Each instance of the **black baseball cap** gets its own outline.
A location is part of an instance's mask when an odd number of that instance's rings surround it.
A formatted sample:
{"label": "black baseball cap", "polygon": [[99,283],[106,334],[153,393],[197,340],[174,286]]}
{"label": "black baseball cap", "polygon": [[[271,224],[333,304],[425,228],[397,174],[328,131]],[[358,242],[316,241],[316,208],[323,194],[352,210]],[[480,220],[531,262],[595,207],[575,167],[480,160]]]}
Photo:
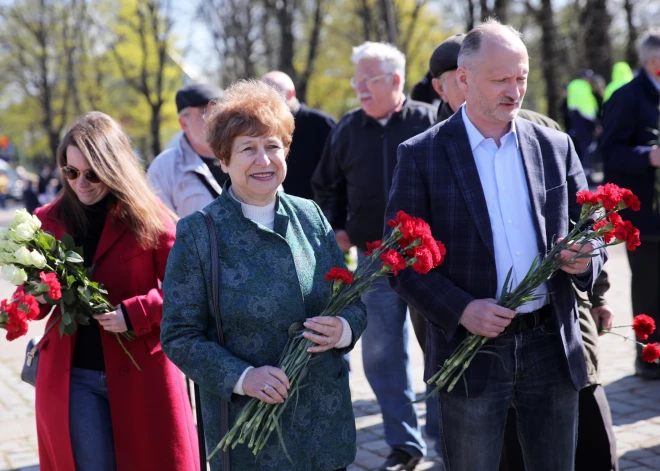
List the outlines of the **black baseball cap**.
{"label": "black baseball cap", "polygon": [[208,105],[212,101],[220,97],[222,93],[222,90],[211,85],[200,83],[194,83],[185,86],[177,91],[175,99],[178,113],[188,107],[203,107]]}
{"label": "black baseball cap", "polygon": [[457,61],[460,49],[463,41],[466,35],[461,33],[448,38],[439,45],[434,51],[429,61],[429,69],[433,77],[436,78],[448,71],[454,70],[458,68]]}

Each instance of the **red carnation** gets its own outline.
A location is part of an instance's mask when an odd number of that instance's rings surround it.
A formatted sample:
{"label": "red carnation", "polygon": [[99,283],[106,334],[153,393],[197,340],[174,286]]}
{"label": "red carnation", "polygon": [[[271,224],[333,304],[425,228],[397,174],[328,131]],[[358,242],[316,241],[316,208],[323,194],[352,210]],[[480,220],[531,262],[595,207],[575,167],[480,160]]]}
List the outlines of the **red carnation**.
{"label": "red carnation", "polygon": [[374,253],[373,252],[380,248],[382,245],[382,240],[377,240],[373,242],[367,242],[366,244],[368,249],[365,253],[366,256],[370,256]]}
{"label": "red carnation", "polygon": [[432,252],[427,248],[422,246],[414,249],[414,256],[416,260],[411,266],[415,272],[422,274],[427,274],[430,270],[434,268],[434,261]]}
{"label": "red carnation", "polygon": [[607,219],[603,218],[605,219],[603,219],[595,224],[594,223],[593,230],[596,231],[597,231],[606,226],[608,223]]}
{"label": "red carnation", "polygon": [[16,303],[9,302],[9,304],[6,299],[0,302],[0,308],[8,315],[8,319],[4,327],[7,331],[6,338],[9,342],[26,334],[28,330],[28,321],[26,313],[18,308]]}
{"label": "red carnation", "polygon": [[621,201],[623,197],[623,193],[621,188],[616,185],[611,183],[606,184],[598,187],[596,195],[599,198],[603,205],[603,208],[608,211],[615,209]]}
{"label": "red carnation", "polygon": [[332,267],[329,271],[325,276],[325,279],[329,281],[334,280],[340,281],[345,284],[353,284],[353,274],[346,269],[337,267]]}
{"label": "red carnation", "polygon": [[582,205],[587,204],[595,205],[599,203],[599,199],[596,194],[588,190],[582,190],[577,193],[577,203]]}
{"label": "red carnation", "polygon": [[642,360],[650,363],[654,363],[658,359],[660,358],[660,349],[657,342],[653,343],[646,344],[642,352]]}
{"label": "red carnation", "polygon": [[393,250],[389,250],[380,255],[380,259],[384,262],[382,266],[388,267],[392,271],[394,275],[397,275],[399,271],[405,269],[407,265],[405,259],[397,251]]}
{"label": "red carnation", "polygon": [[412,217],[408,215],[408,214],[401,210],[397,212],[396,217],[395,219],[391,219],[387,222],[388,226],[394,228],[408,220],[412,219]]}
{"label": "red carnation", "polygon": [[30,294],[28,294],[21,300],[19,308],[23,310],[26,314],[28,320],[33,320],[37,318],[40,312],[40,308],[38,302],[34,296]]}
{"label": "red carnation", "polygon": [[619,212],[614,212],[610,214],[609,214],[608,218],[609,220],[613,225],[615,227],[622,223],[623,221],[621,217],[618,213]]}
{"label": "red carnation", "polygon": [[631,251],[635,250],[641,243],[640,238],[640,234],[639,230],[634,227],[630,221],[623,221],[615,227],[614,232],[614,237],[619,240],[626,241],[627,249]]}
{"label": "red carnation", "polygon": [[655,322],[653,318],[645,314],[640,314],[634,317],[632,327],[636,334],[640,340],[647,340],[649,336],[655,331],[656,326]]}
{"label": "red carnation", "polygon": [[629,208],[634,211],[639,211],[641,206],[640,199],[629,190],[627,189],[621,189],[622,198],[627,208]]}
{"label": "red carnation", "polygon": [[41,281],[49,286],[49,296],[54,300],[60,299],[62,295],[61,290],[61,285],[57,278],[56,273],[49,273],[41,272],[40,277]]}

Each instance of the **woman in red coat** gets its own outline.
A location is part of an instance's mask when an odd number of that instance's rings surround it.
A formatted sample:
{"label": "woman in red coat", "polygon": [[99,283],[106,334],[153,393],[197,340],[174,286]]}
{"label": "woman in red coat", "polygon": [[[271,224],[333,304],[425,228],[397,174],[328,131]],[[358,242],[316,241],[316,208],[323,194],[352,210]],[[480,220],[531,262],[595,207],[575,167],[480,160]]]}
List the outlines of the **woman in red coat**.
{"label": "woman in red coat", "polygon": [[[79,119],[68,131],[58,149],[57,158],[63,177],[63,193],[55,202],[36,211],[45,229],[59,239],[67,232],[83,247],[85,265],[93,270],[92,280],[102,282],[116,311],[96,316],[88,326],[80,325],[73,336],[60,336],[56,327],[50,330],[41,346],[36,388],[36,414],[41,471],[70,471],[177,471],[200,470],[196,433],[183,376],[161,351],[160,334],[163,296],[160,287],[175,232],[172,221],[150,189],[125,135],[111,118],[101,112],[91,112]],[[133,330],[136,340],[123,342],[141,369],[137,370],[112,333]],[[55,319],[57,308],[48,320]]]}

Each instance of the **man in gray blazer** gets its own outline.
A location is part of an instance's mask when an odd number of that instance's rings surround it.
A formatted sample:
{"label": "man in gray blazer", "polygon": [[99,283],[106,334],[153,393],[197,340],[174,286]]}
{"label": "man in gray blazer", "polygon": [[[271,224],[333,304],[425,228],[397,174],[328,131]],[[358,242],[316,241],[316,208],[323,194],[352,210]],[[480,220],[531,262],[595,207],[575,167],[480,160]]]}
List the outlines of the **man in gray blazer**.
{"label": "man in gray blazer", "polygon": [[[401,144],[385,218],[390,219],[400,209],[429,222],[435,238],[443,241],[448,249],[444,264],[423,277],[409,269],[391,280],[396,291],[429,320],[426,355],[427,377],[436,372],[469,332],[492,337],[486,348],[497,355],[478,355],[465,374],[465,388],[460,384],[450,393],[439,394],[443,460],[449,471],[497,471],[508,407],[515,408],[526,466],[531,470],[563,471],[573,469],[577,422],[578,392],[586,382],[587,373],[572,282],[581,290],[589,290],[607,257],[604,249],[594,258],[582,258],[564,267],[536,291],[545,296],[512,312],[495,304],[511,266],[514,285],[521,281],[537,254],[546,254],[556,237],[565,236],[581,212],[575,194],[588,186],[569,136],[516,117],[525,93],[529,60],[518,31],[491,20],[470,31],[463,42],[458,60],[457,79],[467,101],[450,119]],[[591,243],[573,250],[593,250]],[[568,260],[573,252],[565,251],[559,255]]]}

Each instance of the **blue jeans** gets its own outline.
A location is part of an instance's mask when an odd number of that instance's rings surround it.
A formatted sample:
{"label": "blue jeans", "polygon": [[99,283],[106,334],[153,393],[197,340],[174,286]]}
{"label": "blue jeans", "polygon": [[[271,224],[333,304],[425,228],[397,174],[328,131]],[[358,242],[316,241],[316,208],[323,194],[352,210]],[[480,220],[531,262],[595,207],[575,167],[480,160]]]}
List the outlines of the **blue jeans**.
{"label": "blue jeans", "polygon": [[[498,471],[505,424],[509,405],[516,409],[518,436],[523,453],[525,468],[529,471],[561,471],[574,469],[575,452],[577,440],[578,392],[573,388],[559,335],[554,326],[554,320],[550,320],[538,327],[518,334],[505,334],[489,341],[485,347],[498,353],[502,361],[493,361],[488,383],[483,393],[476,398],[467,398],[463,395],[451,396],[443,393],[439,394],[440,406],[441,434],[443,442],[443,459],[448,471]],[[456,388],[462,388],[460,381]]]}
{"label": "blue jeans", "polygon": [[[367,309],[367,326],[362,335],[362,350],[364,371],[368,381],[377,398],[382,411],[386,443],[392,448],[401,449],[416,457],[426,456],[426,445],[421,432],[415,407],[412,403],[415,399],[412,383],[409,344],[411,326],[407,316],[407,304],[391,288],[386,277],[381,277],[371,286],[371,290],[361,297]],[[366,258],[360,251],[357,257],[360,263]]]}
{"label": "blue jeans", "polygon": [[69,409],[70,435],[76,471],[114,471],[116,468],[113,435],[106,377],[105,372],[78,368],[71,368]]}

